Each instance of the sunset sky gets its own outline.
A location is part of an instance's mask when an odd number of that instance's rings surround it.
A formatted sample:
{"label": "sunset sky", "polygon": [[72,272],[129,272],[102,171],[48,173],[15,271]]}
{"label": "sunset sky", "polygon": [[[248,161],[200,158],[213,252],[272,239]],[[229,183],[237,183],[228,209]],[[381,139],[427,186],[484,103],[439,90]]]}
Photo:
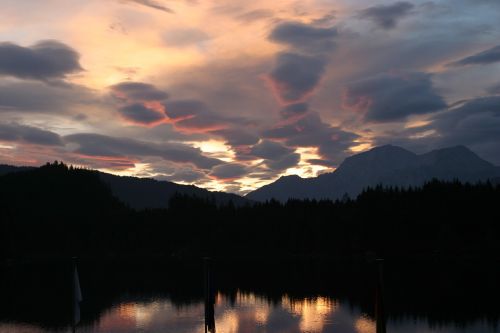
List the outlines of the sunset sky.
{"label": "sunset sky", "polygon": [[296,174],[306,178],[332,170],[349,155],[383,144],[399,145],[418,153],[453,145],[466,145],[487,160],[500,166],[500,0],[419,0],[407,1],[327,0],[0,0],[0,164],[39,165],[56,160],[118,174],[150,177],[243,194],[285,175]]}

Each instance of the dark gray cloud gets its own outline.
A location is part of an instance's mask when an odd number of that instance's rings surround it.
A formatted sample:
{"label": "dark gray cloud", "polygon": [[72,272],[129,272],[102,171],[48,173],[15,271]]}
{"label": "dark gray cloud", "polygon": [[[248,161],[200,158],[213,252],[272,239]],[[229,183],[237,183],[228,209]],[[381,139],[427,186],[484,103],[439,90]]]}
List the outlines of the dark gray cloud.
{"label": "dark gray cloud", "polygon": [[305,100],[313,91],[320,81],[326,69],[327,62],[322,56],[308,56],[295,53],[280,53],[276,60],[276,66],[269,76],[271,82],[274,90],[280,100],[285,104],[301,102]]}
{"label": "dark gray cloud", "polygon": [[278,24],[269,35],[270,40],[287,46],[291,51],[278,54],[275,67],[269,75],[270,82],[278,100],[285,105],[280,111],[280,116],[284,121],[270,129],[266,130],[262,133],[262,137],[285,143],[282,147],[276,146],[277,142],[270,143],[266,141],[262,142],[263,147],[257,146],[252,150],[261,149],[265,151],[279,148],[285,153],[272,158],[265,159],[264,163],[272,170],[282,170],[297,165],[300,160],[300,155],[294,152],[295,148],[304,147],[315,147],[323,158],[331,163],[337,163],[344,158],[356,135],[324,123],[318,113],[309,111],[308,101],[325,73],[331,51],[335,48],[335,40],[339,34],[335,27],[319,27],[315,24],[324,24],[332,20],[332,13],[328,13],[324,20],[320,19],[309,25],[295,22],[286,22]]}
{"label": "dark gray cloud", "polygon": [[52,114],[61,113],[69,113],[75,106],[82,105],[100,104],[100,100],[93,91],[84,87],[76,85],[48,85],[41,82],[31,81],[13,81],[5,80],[0,82],[0,113],[4,112],[19,113],[48,113]]}
{"label": "dark gray cloud", "polygon": [[269,36],[269,40],[292,47],[292,49],[305,51],[310,54],[330,51],[335,48],[335,39],[338,35],[337,29],[333,27],[329,28],[316,27],[311,25],[305,24],[298,22],[284,22],[277,25],[272,31]]}
{"label": "dark gray cloud", "polygon": [[184,169],[177,170],[172,174],[170,175],[155,177],[156,179],[177,182],[179,181],[191,183],[198,181],[205,178],[206,177],[205,173],[202,172],[197,170],[192,169],[188,169],[182,168]]}
{"label": "dark gray cloud", "polygon": [[[279,142],[267,140],[260,140],[258,135],[248,132],[242,128],[233,128],[227,130],[214,132],[212,133],[220,136],[225,139],[227,144],[231,145],[235,154],[235,160],[241,163],[263,159],[262,163],[256,168],[258,169],[276,172],[281,171],[293,166],[296,166],[300,160],[300,155],[296,153],[294,148],[290,148]],[[247,173],[255,171],[246,168]]]}
{"label": "dark gray cloud", "polygon": [[203,133],[215,135],[223,138],[228,145],[235,146],[252,144],[258,141],[257,137],[246,129],[247,122],[245,119],[237,117],[229,117],[218,114],[201,101],[195,100],[177,100],[164,103],[165,113],[173,123],[175,128],[181,132],[190,134],[197,133]]}
{"label": "dark gray cloud", "polygon": [[496,95],[500,95],[500,83],[498,83],[488,88],[487,91],[489,94]]}
{"label": "dark gray cloud", "polygon": [[264,162],[267,166],[269,168],[274,171],[283,171],[289,168],[297,166],[297,165],[300,161],[301,156],[297,153],[292,153],[287,155],[286,155],[278,159],[268,159]]}
{"label": "dark gray cloud", "polygon": [[437,94],[432,84],[431,75],[425,73],[415,72],[410,73],[385,73],[357,81],[350,84],[346,87],[343,102],[345,107],[354,111],[364,113],[365,120],[377,122],[387,122],[401,120],[411,115],[431,113],[447,108],[447,105],[441,96]]}
{"label": "dark gray cloud", "polygon": [[348,149],[353,145],[353,141],[360,136],[337,127],[333,127],[322,121],[320,116],[315,112],[310,112],[293,122],[276,126],[263,132],[263,137],[271,139],[283,141],[288,147],[312,147],[317,148],[320,156],[324,159],[335,165],[341,162],[345,157],[349,155]]}
{"label": "dark gray cloud", "polygon": [[173,47],[171,46],[180,47],[185,47],[197,44],[211,39],[211,37],[201,30],[197,29],[176,29],[167,32],[163,35],[163,39],[168,47]]}
{"label": "dark gray cloud", "polygon": [[500,96],[488,96],[469,100],[459,107],[437,115],[432,118],[432,128],[438,131],[442,136],[442,140],[448,141],[447,143],[460,143],[468,145],[493,140],[497,142],[500,148],[500,114]]}
{"label": "dark gray cloud", "polygon": [[0,141],[15,142],[49,146],[62,146],[63,144],[60,136],[53,132],[45,130],[30,126],[27,126],[13,123],[11,124],[0,124]]}
{"label": "dark gray cloud", "polygon": [[174,11],[168,7],[155,0],[120,0],[121,2],[130,3],[134,3],[148,7],[154,9],[168,13],[174,13]]}
{"label": "dark gray cloud", "polygon": [[[376,138],[376,144],[380,144],[391,143],[403,146],[418,152],[423,152],[431,150],[437,147],[446,147],[460,145],[465,145],[471,148],[481,156],[494,163],[500,165],[500,113],[500,96],[487,96],[466,101],[461,105],[446,111],[438,113],[431,118],[431,123],[422,127],[407,129],[400,131],[392,131],[380,136]],[[420,135],[424,133],[429,133],[429,135]]]}
{"label": "dark gray cloud", "polygon": [[306,103],[294,103],[296,104],[291,104],[286,106],[280,110],[280,114],[284,119],[302,115],[308,112],[310,106]]}
{"label": "dark gray cloud", "polygon": [[41,41],[29,47],[25,47],[6,42],[0,44],[0,75],[10,76],[25,79],[45,80],[62,79],[69,74],[83,70],[79,63],[79,54],[72,48],[62,43],[55,40],[47,40]]}
{"label": "dark gray cloud", "polygon": [[272,141],[267,140],[263,140],[256,145],[251,148],[250,154],[261,158],[268,159],[278,159],[295,151],[293,149],[289,148],[280,143]]}
{"label": "dark gray cloud", "polygon": [[492,48],[464,58],[455,62],[450,63],[448,66],[457,67],[457,66],[478,65],[485,65],[500,62],[500,45],[499,45]]}
{"label": "dark gray cloud", "polygon": [[118,111],[124,118],[133,122],[137,124],[146,125],[150,125],[158,122],[162,120],[166,119],[164,114],[157,111],[153,109],[143,105],[144,104],[135,103],[119,108]]}
{"label": "dark gray cloud", "polygon": [[121,138],[89,133],[78,134],[68,135],[63,138],[65,142],[75,144],[79,147],[74,150],[74,153],[82,155],[87,158],[101,158],[105,157],[116,158],[128,158],[133,159],[139,157],[160,157],[165,160],[180,163],[190,163],[202,169],[209,169],[223,162],[220,160],[203,156],[201,150],[187,145],[174,143],[164,143],[160,144],[148,142],[125,138]]}
{"label": "dark gray cloud", "polygon": [[211,176],[217,179],[223,180],[227,180],[236,179],[243,176],[247,174],[247,169],[244,165],[236,163],[229,163],[227,164],[223,164],[215,166],[210,173],[210,177]]}
{"label": "dark gray cloud", "polygon": [[227,144],[233,147],[253,145],[259,141],[259,137],[256,134],[252,133],[245,129],[236,127],[237,128],[229,128],[210,132],[225,139]]}
{"label": "dark gray cloud", "polygon": [[215,113],[206,105],[200,101],[196,100],[177,100],[165,103],[165,113],[170,119],[174,121],[176,128],[188,132],[209,132],[221,130],[227,127],[227,120]]}
{"label": "dark gray cloud", "polygon": [[286,146],[282,143],[268,140],[260,140],[262,141],[252,147],[248,153],[248,156],[255,158],[260,158],[264,159],[263,163],[270,169],[274,171],[278,171],[285,170],[298,164],[300,160],[300,154],[295,153],[295,149]]}
{"label": "dark gray cloud", "polygon": [[403,1],[400,1],[390,5],[378,5],[367,8],[363,10],[359,14],[361,18],[365,18],[370,20],[380,27],[384,29],[390,29],[395,28],[399,21],[410,14],[412,10],[415,6],[411,3]]}
{"label": "dark gray cloud", "polygon": [[168,94],[161,90],[150,84],[139,82],[123,82],[110,87],[111,93],[121,105],[117,109],[118,113],[124,118],[138,125],[158,125],[162,120],[166,119],[163,107],[160,103],[168,98]]}
{"label": "dark gray cloud", "polygon": [[121,83],[114,85],[110,87],[112,94],[117,98],[129,101],[162,101],[168,98],[168,94],[164,91],[158,89],[153,85],[145,83],[139,82],[121,82]]}

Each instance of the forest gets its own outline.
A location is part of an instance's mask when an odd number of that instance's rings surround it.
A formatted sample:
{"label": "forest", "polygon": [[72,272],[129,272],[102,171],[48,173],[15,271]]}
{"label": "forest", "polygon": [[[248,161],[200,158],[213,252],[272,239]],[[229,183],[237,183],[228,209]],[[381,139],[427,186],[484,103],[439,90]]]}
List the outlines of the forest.
{"label": "forest", "polygon": [[382,258],[467,259],[499,259],[500,241],[500,186],[489,183],[467,184],[434,180],[419,188],[388,188],[381,186],[366,189],[356,198],[345,197],[341,200],[290,200],[284,204],[273,200],[264,203],[250,202],[246,205],[223,204],[218,206],[213,200],[185,195],[174,195],[166,209],[134,210],[115,198],[106,184],[101,181],[96,171],[78,168],[56,162],[41,167],[0,176],[0,259],[43,258],[65,258],[76,256],[83,258],[197,258],[207,256],[218,258],[307,258],[351,259]]}

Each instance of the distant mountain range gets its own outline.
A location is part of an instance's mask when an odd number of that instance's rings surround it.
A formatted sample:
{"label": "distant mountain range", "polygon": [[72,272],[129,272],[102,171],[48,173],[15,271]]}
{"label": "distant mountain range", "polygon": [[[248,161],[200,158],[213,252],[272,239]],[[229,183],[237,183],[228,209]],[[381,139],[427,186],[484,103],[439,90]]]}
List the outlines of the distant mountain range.
{"label": "distant mountain range", "polygon": [[[100,177],[103,182],[108,185],[111,190],[112,194],[122,202],[135,209],[141,210],[142,209],[167,208],[169,200],[176,194],[183,194],[207,199],[213,201],[218,204],[226,204],[231,201],[237,206],[247,204],[249,200],[238,195],[221,192],[213,192],[191,185],[183,185],[165,181],[158,181],[154,179],[131,177],[118,176],[106,173],[99,172]],[[19,167],[7,165],[0,165],[0,176],[8,173],[28,171],[36,168],[33,167]]]}
{"label": "distant mountain range", "polygon": [[[385,186],[419,186],[432,179],[447,180],[459,180],[463,182],[473,182],[489,180],[500,184],[500,168],[482,159],[466,147],[460,146],[432,151],[421,156],[396,146],[386,145],[347,158],[334,172],[321,175],[315,178],[301,178],[297,176],[285,176],[242,197],[235,194],[220,192],[213,192],[191,185],[182,185],[171,182],[144,178],[118,176],[106,173],[99,172],[101,180],[108,185],[114,196],[124,203],[135,209],[167,208],[170,198],[177,193],[212,200],[218,204],[225,204],[231,201],[237,206],[244,205],[254,201],[264,201],[274,199],[285,201],[291,198],[300,199],[338,199],[347,194],[354,199],[364,188],[381,184]],[[36,169],[32,167],[19,167],[0,164],[0,176],[7,173],[27,171]]]}
{"label": "distant mountain range", "polygon": [[167,208],[169,199],[176,194],[183,194],[211,200],[218,204],[226,204],[232,201],[237,206],[248,204],[249,199],[233,194],[222,192],[213,192],[191,185],[182,185],[167,181],[158,181],[154,179],[131,177],[118,176],[106,173],[100,173],[102,181],[110,186],[113,195],[123,202],[136,209],[157,208]]}
{"label": "distant mountain range", "polygon": [[340,199],[346,194],[353,198],[357,196],[364,188],[380,185],[405,187],[422,185],[427,181],[434,179],[445,180],[458,180],[462,182],[475,182],[489,180],[500,183],[500,168],[482,159],[466,147],[460,146],[436,150],[420,155],[416,154],[397,146],[387,145],[374,148],[366,152],[354,155],[346,159],[334,172],[323,174],[314,178],[303,178],[296,176],[285,176],[272,183],[247,194],[246,198],[256,201],[263,201],[273,199],[285,201],[291,198],[300,199]]}

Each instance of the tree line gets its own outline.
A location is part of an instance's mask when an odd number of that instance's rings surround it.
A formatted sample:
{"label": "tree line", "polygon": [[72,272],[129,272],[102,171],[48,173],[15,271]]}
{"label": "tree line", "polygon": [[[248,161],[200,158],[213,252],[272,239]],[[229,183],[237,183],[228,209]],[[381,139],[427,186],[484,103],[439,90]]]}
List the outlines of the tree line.
{"label": "tree line", "polygon": [[438,258],[498,258],[500,247],[500,211],[497,207],[500,200],[500,186],[489,183],[467,184],[434,180],[418,188],[377,187],[366,189],[356,198],[345,197],[341,200],[290,200],[284,204],[273,200],[263,203],[250,203],[246,206],[218,205],[213,201],[185,195],[176,195],[170,199],[168,209],[135,211],[115,198],[108,186],[100,180],[98,172],[69,166],[57,161],[39,168],[0,176],[0,258],[55,257],[180,257],[310,257],[349,258],[384,257],[404,258],[411,257]]}

